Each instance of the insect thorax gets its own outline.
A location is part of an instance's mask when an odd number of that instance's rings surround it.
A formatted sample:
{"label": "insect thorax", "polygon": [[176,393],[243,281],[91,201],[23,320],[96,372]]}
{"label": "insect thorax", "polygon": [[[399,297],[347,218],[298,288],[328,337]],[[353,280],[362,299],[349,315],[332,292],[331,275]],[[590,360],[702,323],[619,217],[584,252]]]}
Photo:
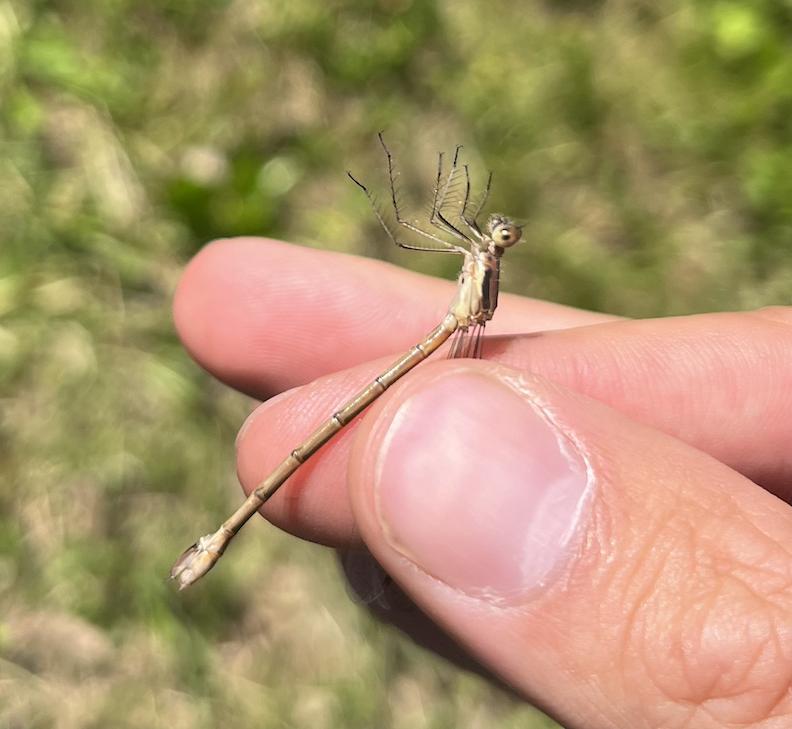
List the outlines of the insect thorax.
{"label": "insect thorax", "polygon": [[477,249],[466,254],[458,282],[458,293],[448,310],[457,318],[460,328],[464,329],[474,324],[483,324],[491,319],[497,305],[501,250],[491,245],[489,249]]}

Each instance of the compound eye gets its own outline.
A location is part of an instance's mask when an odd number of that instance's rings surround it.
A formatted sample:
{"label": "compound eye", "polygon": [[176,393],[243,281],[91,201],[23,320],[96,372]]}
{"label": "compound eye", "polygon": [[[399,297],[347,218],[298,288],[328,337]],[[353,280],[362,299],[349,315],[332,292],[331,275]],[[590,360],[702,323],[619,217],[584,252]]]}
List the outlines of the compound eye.
{"label": "compound eye", "polygon": [[512,224],[508,224],[501,227],[496,231],[494,237],[498,245],[504,247],[508,247],[516,243],[521,238],[521,230],[516,226]]}

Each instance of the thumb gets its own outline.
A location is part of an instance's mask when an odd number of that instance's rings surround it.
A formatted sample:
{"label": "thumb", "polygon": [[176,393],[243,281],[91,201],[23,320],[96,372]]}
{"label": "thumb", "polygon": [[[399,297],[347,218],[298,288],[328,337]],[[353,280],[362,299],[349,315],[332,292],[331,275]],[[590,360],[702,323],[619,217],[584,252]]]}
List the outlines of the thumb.
{"label": "thumb", "polygon": [[792,673],[792,520],[788,506],[714,459],[670,437],[636,423],[601,404],[534,377],[486,362],[460,361],[425,366],[400,385],[364,419],[354,447],[350,480],[354,512],[370,551],[412,598],[481,662],[568,727],[582,729],[660,727],[792,726],[792,703],[789,690]]}

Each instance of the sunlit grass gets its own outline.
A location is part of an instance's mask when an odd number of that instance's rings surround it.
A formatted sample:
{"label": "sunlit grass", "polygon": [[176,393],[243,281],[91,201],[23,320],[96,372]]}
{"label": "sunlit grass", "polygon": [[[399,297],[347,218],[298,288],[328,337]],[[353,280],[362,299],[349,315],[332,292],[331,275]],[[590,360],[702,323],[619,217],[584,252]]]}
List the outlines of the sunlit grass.
{"label": "sunlit grass", "polygon": [[787,46],[792,12],[784,2],[494,2],[412,0],[318,3],[307,0],[211,2],[0,2],[0,697],[0,725],[12,727],[352,727],[544,727],[551,722],[374,624],[345,594],[332,554],[266,529],[250,529],[208,584],[178,595],[162,579],[185,541],[236,503],[232,439],[251,403],[213,382],[180,350],[170,321],[169,301],[183,263],[211,237],[253,233],[382,258],[451,278],[444,263],[394,252],[343,171],[352,167],[376,182],[382,166],[373,133],[385,127],[404,172],[406,194],[421,201],[429,188],[436,151],[453,139],[463,143],[478,175],[494,170],[493,208],[525,218],[527,245],[510,257],[503,284],[510,290],[635,317],[785,302],[792,287],[792,62]]}

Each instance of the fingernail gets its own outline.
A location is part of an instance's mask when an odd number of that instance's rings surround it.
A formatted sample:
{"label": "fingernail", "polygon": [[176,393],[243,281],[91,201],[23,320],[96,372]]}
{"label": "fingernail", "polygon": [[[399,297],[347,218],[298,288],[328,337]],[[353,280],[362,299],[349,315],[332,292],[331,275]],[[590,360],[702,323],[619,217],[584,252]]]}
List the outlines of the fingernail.
{"label": "fingernail", "polygon": [[454,373],[435,381],[406,400],[398,410],[385,437],[377,468],[376,506],[383,533],[391,546],[431,576],[465,593],[495,600],[511,600],[548,583],[570,556],[585,513],[590,489],[587,464],[571,439],[561,432],[549,417],[523,393],[488,374]]}

